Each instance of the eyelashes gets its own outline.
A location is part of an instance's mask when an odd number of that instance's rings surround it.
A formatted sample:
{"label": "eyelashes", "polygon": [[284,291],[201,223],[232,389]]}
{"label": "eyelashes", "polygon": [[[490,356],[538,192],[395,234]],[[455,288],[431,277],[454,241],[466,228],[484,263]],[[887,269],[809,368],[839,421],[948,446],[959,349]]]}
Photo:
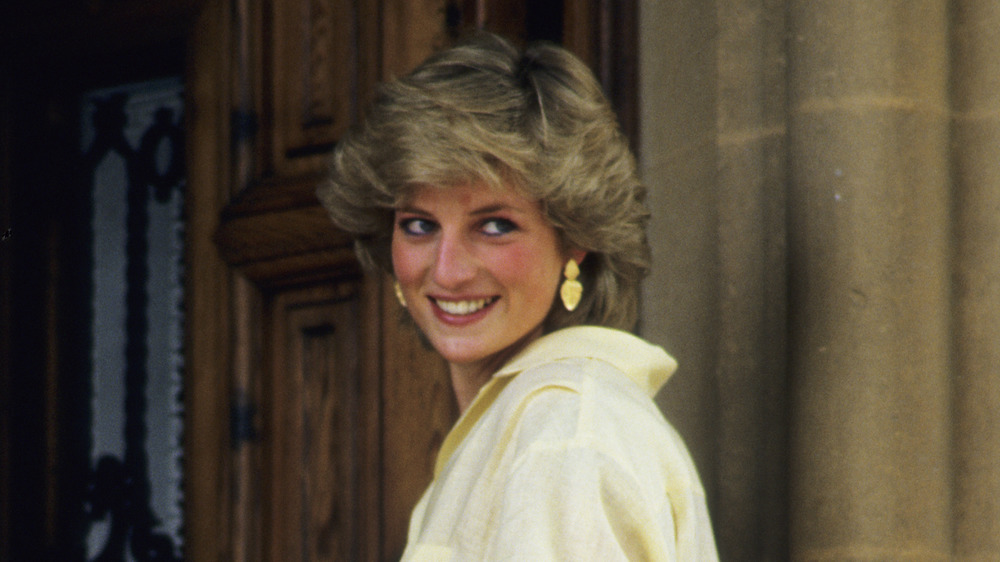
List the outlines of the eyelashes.
{"label": "eyelashes", "polygon": [[438,226],[431,221],[426,219],[410,217],[401,219],[398,222],[399,229],[406,234],[412,236],[421,236],[433,233]]}
{"label": "eyelashes", "polygon": [[498,236],[512,232],[517,230],[517,226],[514,222],[504,218],[488,218],[480,226],[481,232],[490,236]]}
{"label": "eyelashes", "polygon": [[[429,235],[434,233],[439,229],[439,225],[433,221],[429,219],[418,217],[404,217],[397,221],[398,227],[405,235],[417,237]],[[477,226],[477,231],[486,236],[493,237],[498,237],[518,230],[519,228],[515,222],[505,218],[499,217],[490,217],[481,221]]]}

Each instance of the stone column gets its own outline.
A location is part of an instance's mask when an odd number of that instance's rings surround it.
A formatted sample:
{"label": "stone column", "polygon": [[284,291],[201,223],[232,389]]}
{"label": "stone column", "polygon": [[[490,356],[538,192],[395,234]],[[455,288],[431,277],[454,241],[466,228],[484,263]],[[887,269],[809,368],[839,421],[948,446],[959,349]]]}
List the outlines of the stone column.
{"label": "stone column", "polygon": [[793,404],[791,445],[790,554],[794,560],[947,560],[951,551],[949,312],[948,14],[946,1],[871,2],[867,0],[790,0],[789,5],[789,269],[789,360]]}
{"label": "stone column", "polygon": [[715,3],[703,0],[680,0],[674,3],[645,0],[640,5],[641,116],[641,174],[649,189],[648,205],[653,213],[648,232],[653,254],[653,269],[642,290],[641,335],[667,349],[679,362],[679,370],[659,395],[659,403],[688,444],[711,498],[714,494],[716,396],[714,374],[716,365],[718,332],[718,263],[716,163]]}
{"label": "stone column", "polygon": [[954,263],[954,354],[955,470],[955,554],[957,560],[1000,560],[1000,414],[1000,47],[1000,8],[994,0],[963,0],[953,3],[952,48],[953,141],[955,258]]}
{"label": "stone column", "polygon": [[785,109],[785,3],[768,0],[717,0],[718,115],[717,120],[718,144],[719,314],[717,442],[715,531],[722,560],[779,560],[785,558],[787,523],[784,469],[786,436],[785,345],[786,332],[785,237],[786,136]]}

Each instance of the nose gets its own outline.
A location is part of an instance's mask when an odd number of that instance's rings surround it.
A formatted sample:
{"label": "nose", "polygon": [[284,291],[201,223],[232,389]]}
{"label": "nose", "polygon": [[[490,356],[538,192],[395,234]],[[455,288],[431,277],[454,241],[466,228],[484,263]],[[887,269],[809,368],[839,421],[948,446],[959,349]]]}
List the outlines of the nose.
{"label": "nose", "polygon": [[460,288],[475,277],[477,267],[474,254],[469,247],[469,241],[459,234],[454,232],[442,231],[439,241],[433,274],[435,283],[443,289],[455,290]]}

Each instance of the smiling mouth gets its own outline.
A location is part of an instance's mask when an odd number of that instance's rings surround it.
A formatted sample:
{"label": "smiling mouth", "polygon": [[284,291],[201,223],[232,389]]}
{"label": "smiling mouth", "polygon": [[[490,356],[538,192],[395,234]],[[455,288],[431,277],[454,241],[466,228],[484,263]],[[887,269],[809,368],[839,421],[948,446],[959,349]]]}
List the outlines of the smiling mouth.
{"label": "smiling mouth", "polygon": [[458,316],[464,316],[473,314],[485,308],[496,301],[500,297],[489,297],[491,298],[455,301],[448,301],[436,299],[431,299],[441,310],[448,314]]}

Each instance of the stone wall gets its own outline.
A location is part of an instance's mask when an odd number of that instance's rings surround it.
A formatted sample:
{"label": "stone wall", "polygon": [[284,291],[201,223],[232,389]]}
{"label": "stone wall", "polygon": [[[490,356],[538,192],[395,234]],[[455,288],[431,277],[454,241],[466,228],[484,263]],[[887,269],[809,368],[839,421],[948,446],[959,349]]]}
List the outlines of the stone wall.
{"label": "stone wall", "polygon": [[654,273],[644,289],[642,332],[677,356],[682,368],[660,396],[660,404],[689,442],[708,489],[720,549],[725,560],[1000,560],[1000,231],[1000,29],[1000,5],[991,0],[872,2],[864,0],[642,0],[640,4],[641,132],[640,156],[653,210]]}

